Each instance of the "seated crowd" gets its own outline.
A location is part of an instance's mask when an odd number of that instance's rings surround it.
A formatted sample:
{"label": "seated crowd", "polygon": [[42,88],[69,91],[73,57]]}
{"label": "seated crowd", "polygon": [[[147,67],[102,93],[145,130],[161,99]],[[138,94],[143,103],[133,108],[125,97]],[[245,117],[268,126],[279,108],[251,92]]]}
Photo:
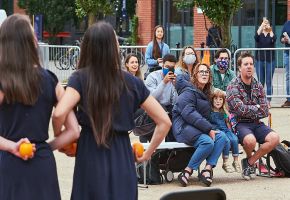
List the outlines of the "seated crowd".
{"label": "seated crowd", "polygon": [[[194,48],[190,46],[186,46],[182,51],[180,55],[179,61],[177,61],[174,55],[168,54],[164,55],[159,65],[161,69],[154,71],[151,70],[145,81],[145,85],[149,90],[151,94],[163,107],[169,115],[173,123],[166,141],[176,141],[194,147],[195,150],[188,162],[187,166],[178,176],[178,180],[182,186],[187,186],[189,182],[189,178],[194,172],[198,170],[202,162],[206,161],[204,168],[198,175],[200,181],[209,187],[213,180],[213,169],[216,165],[221,154],[224,161],[222,167],[227,173],[235,172],[242,173],[242,177],[247,180],[254,178],[255,174],[255,164],[257,160],[271,151],[279,142],[279,138],[278,134],[260,120],[268,116],[269,112],[266,95],[263,86],[254,76],[254,58],[249,52],[244,52],[239,56],[237,64],[238,73],[237,77],[231,69],[229,59],[230,55],[226,49],[221,49],[216,52],[215,57],[215,63],[211,66],[199,62],[198,56]],[[135,66],[133,71],[129,61],[130,56],[126,61],[126,66],[129,72],[136,76],[141,71],[138,67],[138,59],[135,55]],[[239,144],[241,144],[246,154],[246,158],[241,160],[241,166],[238,158],[239,154]],[[140,141],[144,143],[150,141],[152,135],[148,135],[140,137]],[[229,162],[229,153],[231,149],[233,159],[233,163]],[[254,151],[257,142],[260,144],[258,150]],[[232,121],[236,123],[229,123]]]}

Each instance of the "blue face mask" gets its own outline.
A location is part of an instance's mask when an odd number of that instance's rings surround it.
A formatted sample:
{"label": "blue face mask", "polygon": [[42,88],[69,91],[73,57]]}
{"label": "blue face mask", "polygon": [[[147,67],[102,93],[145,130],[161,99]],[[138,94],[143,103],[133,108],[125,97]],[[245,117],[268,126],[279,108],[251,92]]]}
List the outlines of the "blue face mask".
{"label": "blue face mask", "polygon": [[227,70],[229,66],[229,61],[225,59],[220,60],[219,58],[216,62],[217,65],[220,70]]}
{"label": "blue face mask", "polygon": [[169,71],[169,69],[167,68],[162,68],[163,74],[165,77]]}

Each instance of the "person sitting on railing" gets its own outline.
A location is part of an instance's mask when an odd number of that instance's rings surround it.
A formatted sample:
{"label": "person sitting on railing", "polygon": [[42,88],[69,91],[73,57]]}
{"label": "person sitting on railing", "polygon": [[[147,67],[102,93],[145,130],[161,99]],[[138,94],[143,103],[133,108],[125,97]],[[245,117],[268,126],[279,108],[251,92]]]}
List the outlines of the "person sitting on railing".
{"label": "person sitting on railing", "polygon": [[165,43],[163,42],[164,36],[164,29],[161,25],[157,25],[154,29],[153,36],[153,41],[151,41],[148,45],[146,49],[145,58],[146,64],[148,65],[148,69],[149,73],[160,69],[162,68],[162,64],[163,60],[162,59],[165,55],[170,53],[170,51],[169,46]]}
{"label": "person sitting on railing", "polygon": [[[242,159],[241,163],[242,167],[242,177],[247,180],[253,179],[255,176],[255,162],[275,148],[279,141],[279,135],[261,121],[260,119],[267,117],[269,110],[264,89],[260,82],[255,79],[253,75],[254,73],[254,58],[249,52],[243,52],[237,60],[237,64],[240,72],[240,75],[231,81],[226,91],[227,95],[226,99],[228,103],[230,113],[234,114],[237,120],[237,124],[235,128],[239,141],[243,145],[247,158]],[[261,145],[257,151],[253,153],[257,142]]]}
{"label": "person sitting on railing", "polygon": [[138,58],[137,55],[131,53],[127,55],[124,62],[126,68],[128,72],[132,74],[132,75],[137,77],[141,79],[142,81],[143,79],[143,78],[140,68],[140,64],[138,63],[140,63]]}
{"label": "person sitting on railing", "polygon": [[[273,76],[275,69],[275,52],[272,50],[258,50],[255,57],[256,59],[255,66],[258,79],[264,87],[266,81],[267,91],[267,95],[272,95],[273,88],[272,83]],[[257,48],[275,48],[276,36],[273,32],[269,22],[266,18],[264,18],[262,23],[256,33],[254,38],[255,38]],[[267,97],[268,103],[269,107],[270,105],[271,97]]]}
{"label": "person sitting on railing", "polygon": [[235,76],[235,74],[230,68],[229,52],[225,49],[221,49],[217,51],[215,55],[215,64],[210,67],[213,78],[213,84],[214,88],[217,88],[221,90],[226,91],[227,87],[230,82]]}
{"label": "person sitting on railing", "polygon": [[199,62],[198,57],[197,59],[197,54],[195,50],[192,46],[185,46],[182,51],[180,55],[179,59],[175,72],[176,75],[187,74],[188,76],[188,81],[194,68]]}

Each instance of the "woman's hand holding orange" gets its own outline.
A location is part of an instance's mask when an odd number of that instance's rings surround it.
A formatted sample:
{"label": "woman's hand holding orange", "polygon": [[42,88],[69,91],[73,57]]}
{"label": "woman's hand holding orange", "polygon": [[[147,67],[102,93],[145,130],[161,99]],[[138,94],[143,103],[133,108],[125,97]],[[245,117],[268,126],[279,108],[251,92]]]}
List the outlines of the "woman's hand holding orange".
{"label": "woman's hand holding orange", "polygon": [[35,144],[30,143],[30,142],[27,138],[23,138],[16,142],[17,143],[13,142],[11,145],[10,152],[11,153],[16,156],[24,160],[27,160],[33,158],[34,154],[34,153],[36,150]]}

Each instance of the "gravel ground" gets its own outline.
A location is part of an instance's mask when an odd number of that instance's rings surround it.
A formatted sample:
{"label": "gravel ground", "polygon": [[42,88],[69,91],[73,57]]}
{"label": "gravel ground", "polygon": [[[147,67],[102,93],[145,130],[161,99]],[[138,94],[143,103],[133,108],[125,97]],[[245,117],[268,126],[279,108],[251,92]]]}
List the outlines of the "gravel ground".
{"label": "gravel ground", "polygon": [[[254,180],[247,181],[243,180],[240,174],[236,173],[226,174],[221,167],[221,158],[218,164],[214,171],[214,179],[211,187],[222,188],[225,192],[228,200],[251,200],[259,198],[265,200],[290,200],[290,178],[274,178],[258,177]],[[139,188],[139,200],[155,200],[160,199],[161,196],[169,192],[175,191],[200,189],[205,187],[197,180],[197,173],[195,172],[191,178],[189,186],[185,188],[181,187],[177,180],[176,181],[177,174],[174,174],[175,178],[173,182],[160,185],[150,186],[147,188]],[[70,158],[56,151],[55,153],[57,164],[59,180],[62,198],[64,200],[69,200],[72,184],[72,179],[74,163],[74,158]],[[289,121],[290,123],[290,109],[284,108],[271,108],[272,113],[273,129],[280,134],[281,139],[285,139],[290,140]],[[135,141],[137,138],[132,135],[131,140]],[[244,158],[245,154],[241,154],[240,159]]]}

